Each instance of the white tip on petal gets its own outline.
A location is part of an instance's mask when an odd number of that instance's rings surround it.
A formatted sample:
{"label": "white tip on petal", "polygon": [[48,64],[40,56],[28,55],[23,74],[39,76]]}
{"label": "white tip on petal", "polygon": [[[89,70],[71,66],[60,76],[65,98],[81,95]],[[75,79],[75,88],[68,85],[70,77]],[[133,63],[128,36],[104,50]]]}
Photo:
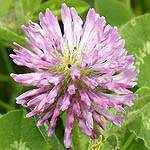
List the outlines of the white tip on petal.
{"label": "white tip on petal", "polygon": [[78,80],[80,77],[80,71],[78,69],[71,67],[70,70],[72,79],[74,80]]}

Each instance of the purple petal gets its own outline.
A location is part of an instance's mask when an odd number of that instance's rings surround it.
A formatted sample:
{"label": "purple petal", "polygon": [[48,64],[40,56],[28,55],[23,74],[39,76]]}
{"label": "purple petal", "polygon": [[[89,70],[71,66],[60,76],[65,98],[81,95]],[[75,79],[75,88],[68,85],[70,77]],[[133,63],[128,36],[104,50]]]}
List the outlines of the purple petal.
{"label": "purple petal", "polygon": [[66,110],[67,108],[68,110],[68,106],[70,105],[70,96],[67,92],[64,96],[63,101],[61,108],[62,111]]}
{"label": "purple petal", "polygon": [[86,105],[91,106],[91,101],[88,96],[84,89],[80,86],[78,90],[79,90],[80,95],[81,99]]}
{"label": "purple petal", "polygon": [[57,102],[55,110],[54,109],[53,115],[50,122],[50,126],[48,130],[48,136],[50,136],[54,133],[57,119],[59,115],[61,108],[60,110],[61,107],[63,98],[61,96],[58,102]]}
{"label": "purple petal", "polygon": [[66,121],[66,125],[64,139],[64,144],[66,148],[69,148],[71,144],[71,133],[74,123],[74,119],[73,110],[71,106],[68,110],[67,118]]}
{"label": "purple petal", "polygon": [[70,95],[76,94],[75,93],[76,88],[73,82],[71,81],[69,84],[67,91]]}
{"label": "purple petal", "polygon": [[80,77],[80,71],[75,68],[71,67],[70,66],[70,71],[72,79],[73,81],[74,79],[74,81],[79,79]]}

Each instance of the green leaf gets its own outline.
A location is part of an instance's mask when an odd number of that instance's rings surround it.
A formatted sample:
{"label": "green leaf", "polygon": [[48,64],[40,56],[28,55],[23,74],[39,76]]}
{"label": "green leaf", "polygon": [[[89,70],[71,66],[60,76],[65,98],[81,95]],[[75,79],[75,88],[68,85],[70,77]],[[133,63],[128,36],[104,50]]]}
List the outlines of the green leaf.
{"label": "green leaf", "polygon": [[83,0],[86,2],[91,6],[94,7],[94,0]]}
{"label": "green leaf", "polygon": [[22,36],[23,34],[24,36],[24,32],[21,28],[21,25],[24,24],[26,24],[26,17],[23,11],[22,5],[23,6],[21,3],[21,0],[11,0],[15,2],[13,4],[9,6],[9,10],[0,20],[0,27],[3,28],[4,28],[10,31]]}
{"label": "green leaf", "polygon": [[132,108],[129,108],[127,112],[128,112],[126,121],[127,125],[127,128],[137,136],[138,138],[143,139],[144,142],[146,147],[149,148],[150,148],[150,110],[149,112],[150,104],[150,88],[140,88],[136,93],[137,95],[138,93],[140,97],[134,101],[134,105],[135,104]]}
{"label": "green leaf", "polygon": [[[107,149],[114,149],[117,147],[121,149],[122,150],[133,150],[134,148],[137,149],[139,148],[141,150],[148,150],[150,147],[150,141],[149,143],[150,135],[150,120],[149,122],[150,114],[149,110],[150,104],[150,88],[146,87],[141,87],[143,88],[138,89],[136,93],[139,97],[138,99],[134,100],[134,106],[133,106],[130,108],[125,108],[127,113],[126,116],[126,118],[124,122],[122,122],[121,128],[116,128],[118,127],[111,126],[106,130],[105,138],[103,142],[103,147]],[[113,144],[109,143],[113,140],[108,140],[109,138],[113,138],[114,140],[115,136],[118,142]]]}
{"label": "green leaf", "polygon": [[87,150],[88,149],[89,137],[87,135],[83,134],[80,128],[77,123],[77,121],[75,118],[74,125],[72,132],[72,137],[71,138],[72,142],[73,150]]}
{"label": "green leaf", "polygon": [[40,4],[42,0],[21,0],[23,8],[25,14],[28,15],[35,11],[39,6],[40,8]]}
{"label": "green leaf", "polygon": [[10,76],[6,75],[4,75],[0,74],[0,82],[12,82],[13,80]]}
{"label": "green leaf", "polygon": [[114,0],[95,0],[95,6],[96,12],[100,14],[101,16],[105,16],[106,18],[107,23],[108,23],[114,26],[114,25],[119,26],[125,23],[130,20],[133,16],[132,12],[127,7],[121,2]]}
{"label": "green leaf", "polygon": [[[66,150],[66,149],[62,143],[61,142],[57,135],[55,133],[50,136],[48,136],[48,131],[49,125],[48,121],[46,121],[43,126],[39,127],[40,130],[43,135],[48,143],[51,145],[51,149],[54,150]],[[35,117],[36,122],[39,118],[40,117]],[[59,129],[62,130],[62,128]]]}
{"label": "green leaf", "polygon": [[140,69],[140,72],[138,76],[138,85],[139,87],[148,86],[150,87],[150,79],[149,81],[150,73],[150,65],[149,67],[150,61],[150,21],[149,23],[150,18],[150,14],[145,14],[145,15],[138,17],[132,20],[121,28],[120,33],[122,37],[122,38],[126,40],[125,48],[127,49],[129,54],[133,54],[135,57],[135,65],[137,69]]}
{"label": "green leaf", "polygon": [[10,59],[9,55],[8,54],[7,50],[4,46],[2,42],[0,42],[1,47],[0,50],[1,55],[2,53],[3,60],[3,64],[2,65],[6,64],[5,65],[5,69],[6,68],[8,74],[12,73],[13,72],[14,72]]}
{"label": "green leaf", "polygon": [[5,0],[0,0],[0,18],[4,16],[9,10],[10,6],[13,5],[16,0],[7,0],[3,1]]}
{"label": "green leaf", "polygon": [[89,7],[89,5],[85,2],[81,0],[66,0],[68,1],[64,0],[48,0],[48,1],[41,4],[39,8],[39,9],[36,10],[33,15],[36,17],[40,12],[46,13],[45,12],[46,8],[50,8],[50,9],[54,15],[56,15],[60,20],[61,16],[61,7],[62,3],[67,3],[65,4],[69,7],[75,7],[78,13],[80,14],[86,11]]}
{"label": "green leaf", "polygon": [[120,131],[115,135],[119,136],[117,138],[119,141],[119,148],[122,150],[135,150],[133,149],[138,150],[148,150],[145,146],[144,141],[140,139],[137,137],[136,136],[136,135],[128,130],[126,126],[125,128],[121,128]]}
{"label": "green leaf", "polygon": [[24,118],[26,112],[21,110],[17,110],[8,113],[4,115],[0,118],[0,149],[3,150],[12,150],[16,149],[17,150],[49,150],[50,148],[50,147],[47,143],[38,129],[33,118],[28,118],[30,119]]}
{"label": "green leaf", "polygon": [[134,93],[139,95],[137,96],[140,98],[146,97],[144,96],[149,96],[150,94],[150,88],[148,87],[143,87],[139,89]]}
{"label": "green leaf", "polygon": [[150,148],[150,113],[147,109],[147,111],[144,111],[140,116],[136,117],[133,121],[129,123],[128,127],[130,131],[136,134],[136,136],[144,141],[146,147],[149,148]]}
{"label": "green leaf", "polygon": [[14,107],[11,106],[5,102],[4,103],[1,99],[0,101],[0,107],[6,109],[7,111],[14,110]]}
{"label": "green leaf", "polygon": [[4,28],[0,27],[0,39],[6,41],[13,43],[11,42],[16,42],[24,46],[26,46],[27,45],[25,41],[24,37],[18,35]]}
{"label": "green leaf", "polygon": [[114,135],[111,136],[110,135],[104,143],[102,147],[102,150],[116,150],[118,147],[118,141],[116,136]]}
{"label": "green leaf", "polygon": [[[131,142],[127,149],[123,149],[126,150],[150,150],[146,148],[144,144],[143,140],[139,139],[140,138],[135,138],[132,142],[132,144]],[[123,150],[122,148],[121,150]]]}

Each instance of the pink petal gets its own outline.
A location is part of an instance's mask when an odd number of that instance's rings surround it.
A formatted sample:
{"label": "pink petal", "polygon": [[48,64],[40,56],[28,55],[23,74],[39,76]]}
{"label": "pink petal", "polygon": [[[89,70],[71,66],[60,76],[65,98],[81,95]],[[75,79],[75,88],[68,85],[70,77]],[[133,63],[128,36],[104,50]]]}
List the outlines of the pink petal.
{"label": "pink petal", "polygon": [[69,148],[71,144],[71,132],[73,127],[74,121],[74,117],[72,107],[70,107],[68,111],[66,122],[66,125],[64,139],[64,144],[66,148]]}
{"label": "pink petal", "polygon": [[70,66],[70,71],[72,79],[73,81],[74,79],[74,81],[79,79],[80,77],[80,71],[75,68],[71,67]]}

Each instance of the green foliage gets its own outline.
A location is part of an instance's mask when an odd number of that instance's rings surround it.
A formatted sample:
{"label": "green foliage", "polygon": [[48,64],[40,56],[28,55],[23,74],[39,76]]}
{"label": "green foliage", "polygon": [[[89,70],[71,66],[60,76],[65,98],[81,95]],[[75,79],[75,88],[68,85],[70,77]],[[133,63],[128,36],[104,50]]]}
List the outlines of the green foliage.
{"label": "green foliage", "polygon": [[105,16],[106,18],[107,23],[108,23],[114,26],[118,26],[122,25],[128,21],[133,17],[133,14],[131,10],[127,8],[124,4],[118,1],[114,0],[95,0],[95,6],[96,12],[100,14],[101,16]]}
{"label": "green foliage", "polygon": [[137,69],[140,69],[140,73],[138,76],[138,85],[139,87],[146,86],[150,86],[150,82],[149,78],[150,74],[150,66],[149,68],[150,60],[150,24],[149,22],[150,18],[150,14],[145,14],[145,15],[135,18],[122,27],[120,31],[122,38],[126,40],[125,48],[128,50],[128,54],[136,56],[135,57],[135,65]]}
{"label": "green foliage", "polygon": [[112,135],[108,137],[104,144],[102,148],[102,150],[109,150],[109,149],[113,150],[118,149],[118,144],[117,137],[114,135]]}
{"label": "green foliage", "polygon": [[74,127],[72,133],[72,145],[74,149],[75,150],[79,150],[79,149],[83,150],[87,150],[88,149],[89,137],[87,135],[83,134],[80,128],[77,123],[77,122],[76,118],[74,122]]}
{"label": "green foliage", "polygon": [[[63,130],[62,126],[60,124],[58,129],[56,126],[55,131],[56,132],[58,133],[56,134],[55,132],[52,136],[48,136],[48,131],[49,125],[48,121],[46,121],[43,126],[39,127],[39,128],[47,142],[51,145],[51,149],[54,150],[66,150],[66,148],[65,148],[63,143],[62,143],[60,138],[59,137],[61,136],[57,135],[60,134]],[[36,122],[39,118],[37,117],[35,117]],[[58,124],[58,121],[57,122]],[[63,138],[63,135],[62,136]]]}
{"label": "green foliage", "polygon": [[9,10],[10,5],[14,5],[12,4],[17,0],[7,0],[3,1],[5,0],[0,0],[0,5],[1,3],[0,8],[0,18],[2,18]]}
{"label": "green foliage", "polygon": [[150,112],[149,114],[150,100],[150,88],[146,87],[142,87],[144,88],[140,88],[136,93],[139,97],[138,99],[134,100],[134,106],[130,108],[126,108],[126,110],[127,114],[125,115],[126,119],[125,122],[122,123],[122,127],[120,128],[119,128],[112,126],[109,127],[108,131],[106,131],[104,138],[105,136],[105,138],[103,142],[104,143],[103,148],[104,150],[111,149],[116,150],[119,148],[122,150],[132,150],[133,148],[138,149],[140,146],[142,150],[146,150],[150,149],[149,138],[150,140],[150,124],[149,120]]}
{"label": "green foliage", "polygon": [[[49,150],[50,148],[50,147],[47,143],[42,135],[38,129],[33,118],[24,118],[26,112],[25,112],[21,110],[17,110],[8,113],[4,115],[0,118],[0,149],[3,150],[7,150],[7,149],[11,150],[15,149],[19,150]],[[19,149],[18,148],[19,146]]]}
{"label": "green foliage", "polygon": [[[137,137],[144,140],[145,146],[148,148],[150,148],[150,117],[150,110],[149,112],[150,104],[150,88],[149,88],[144,87],[140,89],[135,93],[138,94],[139,94],[139,98],[136,100],[135,101],[135,107],[133,107],[130,109],[128,109],[128,117],[130,120],[127,126],[130,131],[134,132]],[[128,122],[129,119],[126,121]]]}
{"label": "green foliage", "polygon": [[35,17],[36,19],[36,17],[39,13],[40,12],[46,13],[45,12],[46,8],[50,8],[51,11],[52,9],[52,13],[58,17],[59,20],[61,17],[61,6],[63,3],[67,3],[65,4],[70,7],[75,7],[78,13],[80,14],[86,11],[89,7],[89,5],[85,2],[81,0],[66,0],[68,1],[64,0],[55,0],[55,3],[53,0],[49,0],[45,2],[46,3],[41,4],[39,8],[33,13],[34,16],[32,17]]}
{"label": "green foliage", "polygon": [[24,13],[24,14],[29,15],[31,15],[36,9],[40,7],[40,4],[42,0],[21,0]]}
{"label": "green foliage", "polygon": [[23,45],[26,45],[25,41],[23,37],[18,35],[17,34],[10,31],[1,27],[0,28],[0,39],[5,41],[9,41],[12,45],[12,41],[13,43],[14,41],[19,43]]}

